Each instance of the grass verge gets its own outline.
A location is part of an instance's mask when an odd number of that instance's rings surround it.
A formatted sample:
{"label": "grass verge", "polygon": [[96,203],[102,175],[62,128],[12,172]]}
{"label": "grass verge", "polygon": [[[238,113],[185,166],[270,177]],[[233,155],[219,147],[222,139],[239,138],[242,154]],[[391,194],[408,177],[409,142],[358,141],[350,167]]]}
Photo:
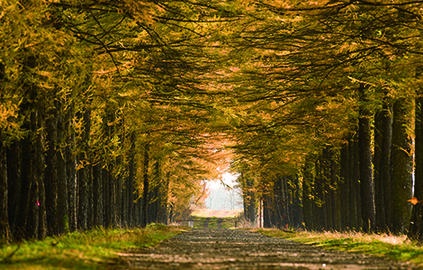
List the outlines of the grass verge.
{"label": "grass verge", "polygon": [[392,236],[384,234],[367,234],[356,232],[341,233],[339,232],[316,232],[308,231],[298,232],[286,231],[275,229],[253,229],[253,231],[274,237],[279,237],[294,241],[321,247],[327,249],[339,250],[354,253],[368,254],[387,257],[397,261],[410,262],[423,267],[423,247],[406,239],[406,236]]}
{"label": "grass verge", "polygon": [[[204,226],[205,221],[207,218],[209,219],[208,228],[215,229],[217,229],[217,222],[220,218],[214,216],[212,217],[206,217],[191,215],[190,219],[194,221],[194,228],[197,229],[202,229]],[[231,229],[235,228],[235,224],[237,220],[237,217],[233,217],[229,216],[230,217],[224,217],[220,219],[222,219],[221,228],[226,229]]]}
{"label": "grass verge", "polygon": [[[123,229],[108,229],[100,228],[82,233],[75,232],[59,237],[49,237],[43,240],[37,241],[26,241],[20,244],[19,249],[17,244],[0,246],[0,269],[8,269],[12,270],[25,269],[35,270],[42,269],[77,269],[88,270],[101,269],[109,261],[116,256],[116,253],[133,248],[151,247],[157,244],[161,241],[169,238],[188,229],[184,227],[171,226],[167,226],[159,224],[152,224],[144,229],[139,228],[127,230]],[[16,250],[15,254],[11,256],[9,260],[3,260]]]}

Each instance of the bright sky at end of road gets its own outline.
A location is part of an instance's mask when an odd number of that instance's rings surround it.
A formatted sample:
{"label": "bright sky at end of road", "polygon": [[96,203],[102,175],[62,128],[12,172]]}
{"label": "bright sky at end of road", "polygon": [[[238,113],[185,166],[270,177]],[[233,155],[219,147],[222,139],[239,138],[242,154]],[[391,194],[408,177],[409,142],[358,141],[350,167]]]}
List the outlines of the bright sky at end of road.
{"label": "bright sky at end of road", "polygon": [[[207,183],[210,193],[209,197],[205,201],[206,207],[213,210],[227,210],[238,209],[243,208],[243,206],[241,194],[241,190],[238,188],[229,189],[225,186],[224,186],[220,180],[214,180]],[[222,180],[224,184],[228,186],[233,187],[237,184],[236,181],[238,175],[229,173],[225,172],[227,173],[222,174]]]}

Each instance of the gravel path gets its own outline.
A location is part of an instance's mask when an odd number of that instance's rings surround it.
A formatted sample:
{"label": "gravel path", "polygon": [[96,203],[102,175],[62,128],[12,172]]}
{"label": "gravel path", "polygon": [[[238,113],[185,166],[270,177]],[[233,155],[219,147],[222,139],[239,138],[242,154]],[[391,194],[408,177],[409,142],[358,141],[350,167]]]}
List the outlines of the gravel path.
{"label": "gravel path", "polygon": [[119,260],[109,265],[108,270],[133,269],[260,269],[392,269],[423,269],[404,263],[394,262],[384,258],[334,251],[329,251],[279,238],[272,238],[248,231],[220,229],[195,229],[176,236],[172,239],[163,242],[158,246],[154,248],[143,249],[121,254]]}

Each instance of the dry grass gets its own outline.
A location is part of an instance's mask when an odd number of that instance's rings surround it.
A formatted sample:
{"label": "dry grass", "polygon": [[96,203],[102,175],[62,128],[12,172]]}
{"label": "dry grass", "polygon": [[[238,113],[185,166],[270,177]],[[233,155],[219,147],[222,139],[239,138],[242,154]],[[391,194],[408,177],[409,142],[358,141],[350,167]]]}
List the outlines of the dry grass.
{"label": "dry grass", "polygon": [[423,248],[420,244],[411,242],[405,235],[396,236],[385,234],[369,234],[358,232],[326,232],[304,231],[287,231],[275,229],[254,229],[252,230],[273,237],[279,237],[307,244],[318,246],[327,249],[332,249],[345,251],[355,253],[372,254],[372,255],[389,257],[394,260],[406,262],[411,262],[420,266],[423,266]]}
{"label": "dry grass", "polygon": [[406,235],[396,236],[385,234],[386,233],[380,234],[368,234],[360,232],[327,232],[329,231],[322,232],[304,231],[302,232],[298,232],[297,234],[299,237],[309,239],[314,241],[319,239],[323,240],[340,239],[352,239],[353,241],[365,243],[370,243],[374,241],[379,241],[384,243],[396,245],[403,244],[411,244],[411,242],[407,239]]}

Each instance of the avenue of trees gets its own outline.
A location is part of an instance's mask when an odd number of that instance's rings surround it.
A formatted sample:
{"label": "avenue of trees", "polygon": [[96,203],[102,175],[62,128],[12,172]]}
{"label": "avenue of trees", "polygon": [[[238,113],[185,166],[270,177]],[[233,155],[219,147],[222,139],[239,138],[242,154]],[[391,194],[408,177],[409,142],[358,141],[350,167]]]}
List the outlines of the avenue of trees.
{"label": "avenue of trees", "polygon": [[[234,40],[236,51],[248,57],[240,62],[240,70],[233,76],[235,97],[245,116],[241,121],[234,122],[236,143],[235,150],[240,154],[235,166],[243,175],[242,185],[248,198],[263,207],[264,226],[298,226],[303,222],[309,229],[342,230],[349,229],[398,233],[408,233],[410,238],[421,240],[422,159],[421,132],[421,79],[422,55],[421,26],[423,2],[419,1],[260,1],[253,10],[254,14],[244,21]],[[296,214],[298,204],[302,207],[302,214]],[[259,191],[253,197],[250,191]]]}
{"label": "avenue of trees", "polygon": [[423,146],[421,73],[423,69],[422,17],[423,1],[400,0],[356,1],[265,1],[182,0],[174,1],[7,0],[0,3],[0,230],[3,241],[38,238],[98,227],[123,227],[144,226],[152,222],[169,223],[176,215],[182,218],[189,213],[189,204],[203,199],[204,179],[216,178],[230,158],[231,169],[241,175],[238,180],[243,192],[245,217],[252,222],[260,211],[265,227],[303,226],[318,230],[354,230],[407,233],[411,239],[423,241]]}

